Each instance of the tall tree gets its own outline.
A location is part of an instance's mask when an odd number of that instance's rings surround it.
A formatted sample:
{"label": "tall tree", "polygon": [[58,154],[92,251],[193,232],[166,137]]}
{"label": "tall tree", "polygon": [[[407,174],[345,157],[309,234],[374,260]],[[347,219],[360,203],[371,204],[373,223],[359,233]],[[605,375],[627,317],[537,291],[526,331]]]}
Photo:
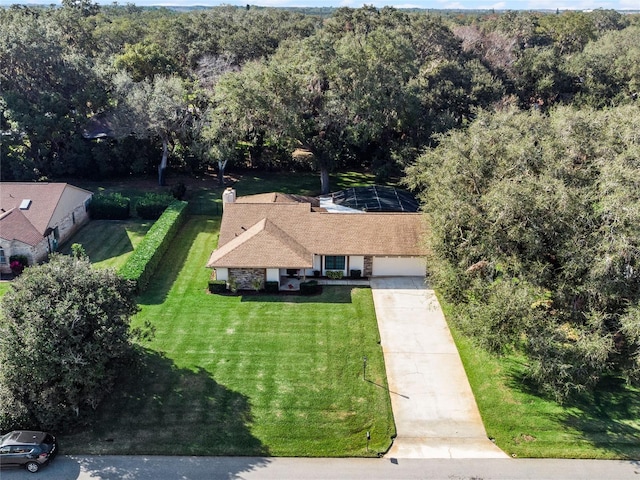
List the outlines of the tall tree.
{"label": "tall tree", "polygon": [[35,178],[74,173],[74,168],[69,160],[69,153],[80,138],[80,133],[88,113],[104,104],[106,95],[89,59],[69,45],[62,33],[57,27],[56,18],[49,10],[33,10],[26,8],[0,11],[0,72],[2,112],[1,127],[3,131],[11,135],[3,135],[3,143],[9,144],[3,159],[2,178],[13,180],[31,180]]}
{"label": "tall tree", "polygon": [[259,131],[280,144],[288,144],[289,149],[302,148],[311,153],[320,175],[322,193],[329,193],[329,171],[349,156],[366,157],[365,163],[369,162],[378,148],[388,156],[390,151],[411,130],[413,107],[408,81],[416,73],[415,54],[412,45],[397,32],[379,29],[366,34],[348,33],[337,40],[328,35],[316,35],[308,39],[285,42],[269,60],[245,65],[241,72],[225,76],[218,85],[216,94],[219,116],[227,118],[225,125],[236,125],[244,132]]}
{"label": "tall tree", "polygon": [[158,181],[160,185],[165,185],[165,172],[168,165],[169,150],[172,144],[178,137],[189,129],[192,116],[189,106],[187,92],[180,78],[173,76],[169,77],[157,75],[150,79],[136,82],[124,72],[120,72],[115,76],[113,81],[116,95],[118,100],[118,106],[114,113],[114,132],[119,138],[134,135],[140,138],[158,138],[162,144],[162,156],[158,169]]}
{"label": "tall tree", "polygon": [[125,70],[132,78],[135,82],[139,82],[145,79],[149,80],[153,79],[155,75],[170,76],[179,73],[179,66],[171,56],[164,52],[158,44],[150,43],[137,43],[132,45],[130,44],[125,45],[124,50],[121,54],[116,56],[114,60],[114,67],[119,70]]}
{"label": "tall tree", "polygon": [[477,337],[485,345],[496,350],[521,349],[529,358],[528,373],[544,390],[560,399],[594,386],[605,373],[622,374],[637,382],[638,356],[637,313],[640,300],[640,274],[636,267],[640,259],[640,233],[635,226],[640,214],[636,197],[640,180],[637,163],[640,108],[636,105],[603,111],[556,108],[546,116],[536,112],[508,111],[494,114],[482,113],[466,132],[452,132],[440,138],[439,147],[427,151],[407,173],[412,186],[421,191],[431,227],[432,275],[444,295],[459,307],[457,317],[463,329]]}
{"label": "tall tree", "polygon": [[59,429],[74,423],[85,410],[96,408],[109,392],[120,369],[130,360],[129,319],[137,310],[131,286],[110,270],[96,270],[86,259],[63,256],[55,254],[49,263],[28,268],[13,284],[1,301],[0,344],[0,427],[4,430],[20,425],[33,428]]}
{"label": "tall tree", "polygon": [[640,87],[640,26],[633,26],[619,31],[609,31],[597,40],[586,45],[583,51],[570,59],[568,64],[570,70],[579,86],[577,103],[598,107],[624,104],[636,101]]}

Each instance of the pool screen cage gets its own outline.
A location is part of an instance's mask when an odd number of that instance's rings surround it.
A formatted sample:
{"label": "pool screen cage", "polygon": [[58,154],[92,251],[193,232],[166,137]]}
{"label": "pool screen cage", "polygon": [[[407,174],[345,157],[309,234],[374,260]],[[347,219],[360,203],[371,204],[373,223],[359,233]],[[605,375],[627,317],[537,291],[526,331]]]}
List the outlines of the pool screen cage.
{"label": "pool screen cage", "polygon": [[417,212],[419,207],[417,200],[410,192],[389,186],[369,186],[367,187],[355,187],[339,191],[331,194],[332,199],[334,204],[343,206],[368,212]]}

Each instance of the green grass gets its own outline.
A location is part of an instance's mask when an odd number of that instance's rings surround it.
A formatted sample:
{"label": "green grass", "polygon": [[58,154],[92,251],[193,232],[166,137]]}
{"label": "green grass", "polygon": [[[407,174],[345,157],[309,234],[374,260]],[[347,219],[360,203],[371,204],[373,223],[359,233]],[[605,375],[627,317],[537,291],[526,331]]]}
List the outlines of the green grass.
{"label": "green grass", "polygon": [[[133,212],[136,201],[148,192],[167,193],[173,185],[182,182],[187,185],[186,199],[189,203],[190,213],[196,215],[221,215],[221,198],[224,188],[232,184],[240,196],[269,192],[280,192],[314,196],[320,194],[320,178],[318,172],[277,172],[273,173],[253,171],[235,172],[232,167],[229,171],[231,175],[224,187],[220,187],[215,177],[189,177],[171,174],[167,180],[168,185],[164,187],[157,186],[155,177],[140,178],[135,180],[78,181],[73,183],[95,193],[119,193],[131,199]],[[351,187],[377,184],[374,174],[352,171],[332,174],[330,178],[331,192]],[[395,185],[393,178],[385,184]]]}
{"label": "green grass", "polygon": [[71,244],[76,243],[82,244],[92,263],[98,268],[113,268],[117,269],[124,264],[135,248],[141,241],[153,223],[152,221],[144,221],[137,219],[125,220],[127,221],[107,220],[93,220],[86,225],[67,242],[61,250],[63,254],[71,254]]}
{"label": "green grass", "polygon": [[[320,194],[320,178],[318,173],[313,172],[291,173],[267,173],[262,172],[244,174],[238,177],[238,182],[234,185],[239,196],[268,192],[280,192],[314,196]],[[359,172],[345,172],[330,175],[331,192],[351,187],[376,184],[375,176],[369,173]]]}
{"label": "green grass", "polygon": [[[206,287],[211,272],[203,266],[217,241],[218,219],[197,216],[190,219],[176,238],[164,263],[146,293],[139,300],[141,311],[134,319],[134,326],[144,327],[146,320],[155,327],[155,339],[145,343],[144,367],[126,372],[119,387],[100,409],[98,420],[93,427],[63,438],[66,453],[322,456],[364,456],[387,450],[395,433],[371,290],[329,286],[321,295],[312,297],[267,295],[224,296],[207,294]],[[362,358],[368,356],[367,381],[362,380]],[[371,453],[366,450],[366,431],[371,431]]]}
{"label": "green grass", "polygon": [[[495,438],[497,445],[509,454],[519,457],[558,458],[640,459],[640,390],[626,386],[621,382],[610,379],[604,380],[593,394],[585,395],[569,404],[561,405],[550,399],[540,396],[524,379],[524,359],[514,356],[496,357],[479,348],[466,338],[449,322],[455,340],[463,362],[489,437]],[[447,307],[447,318],[454,314]]]}

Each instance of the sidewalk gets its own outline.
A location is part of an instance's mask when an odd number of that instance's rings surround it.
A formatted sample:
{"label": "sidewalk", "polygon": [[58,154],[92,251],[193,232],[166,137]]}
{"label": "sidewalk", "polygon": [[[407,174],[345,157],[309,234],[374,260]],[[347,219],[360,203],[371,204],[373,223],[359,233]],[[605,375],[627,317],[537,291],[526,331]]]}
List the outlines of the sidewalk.
{"label": "sidewalk", "polygon": [[424,279],[416,277],[388,277],[371,279],[371,285],[385,361],[397,433],[397,437],[386,457],[401,458],[510,458],[488,439],[461,361],[438,302],[433,291],[424,285]]}

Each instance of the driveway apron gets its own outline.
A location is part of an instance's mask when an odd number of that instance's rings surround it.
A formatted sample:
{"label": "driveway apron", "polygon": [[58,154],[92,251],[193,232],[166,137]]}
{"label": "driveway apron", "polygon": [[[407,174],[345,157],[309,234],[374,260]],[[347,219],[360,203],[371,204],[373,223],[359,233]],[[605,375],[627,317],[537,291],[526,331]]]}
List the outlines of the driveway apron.
{"label": "driveway apron", "polygon": [[506,454],[487,438],[486,432],[460,358],[434,291],[425,286],[424,277],[383,277],[370,280],[385,361],[392,406],[398,436],[386,456],[394,458],[509,458]]}

